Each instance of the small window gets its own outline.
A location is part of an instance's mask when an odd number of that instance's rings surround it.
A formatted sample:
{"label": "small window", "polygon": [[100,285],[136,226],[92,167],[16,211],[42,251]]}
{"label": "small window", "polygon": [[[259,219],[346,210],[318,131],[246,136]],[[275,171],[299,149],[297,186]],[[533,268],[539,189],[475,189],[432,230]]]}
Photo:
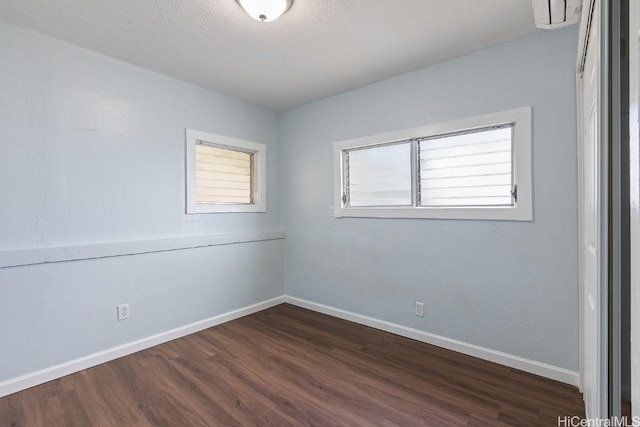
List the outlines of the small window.
{"label": "small window", "polygon": [[217,204],[253,204],[252,184],[253,180],[253,159],[254,153],[226,147],[211,145],[201,141],[196,141],[196,203]]}
{"label": "small window", "polygon": [[440,124],[334,143],[334,153],[336,189],[335,216],[372,217],[438,218],[515,220],[532,220],[531,186],[531,107],[518,109]]}
{"label": "small window", "polygon": [[186,129],[187,149],[187,213],[246,212],[264,212],[266,204],[265,183],[265,163],[266,147],[262,144]]}

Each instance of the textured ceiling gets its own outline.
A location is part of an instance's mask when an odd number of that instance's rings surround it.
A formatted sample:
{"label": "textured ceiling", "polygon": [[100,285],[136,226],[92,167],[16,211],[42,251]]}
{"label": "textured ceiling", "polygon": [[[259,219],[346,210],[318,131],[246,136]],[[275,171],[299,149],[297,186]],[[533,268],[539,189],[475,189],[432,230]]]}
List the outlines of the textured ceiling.
{"label": "textured ceiling", "polygon": [[355,88],[536,32],[530,0],[295,0],[291,9],[278,20],[270,23],[260,23],[249,17],[234,0],[0,0],[0,20],[26,27],[115,58],[226,94],[280,111],[314,100]]}

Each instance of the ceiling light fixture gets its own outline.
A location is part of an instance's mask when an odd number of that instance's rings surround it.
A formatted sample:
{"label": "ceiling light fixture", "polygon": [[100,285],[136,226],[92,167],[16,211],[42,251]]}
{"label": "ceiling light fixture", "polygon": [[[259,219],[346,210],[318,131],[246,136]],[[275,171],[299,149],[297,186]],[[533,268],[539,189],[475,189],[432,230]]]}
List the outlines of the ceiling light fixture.
{"label": "ceiling light fixture", "polygon": [[236,0],[241,7],[252,17],[257,20],[263,22],[269,22],[278,18],[289,9],[293,1],[294,0]]}

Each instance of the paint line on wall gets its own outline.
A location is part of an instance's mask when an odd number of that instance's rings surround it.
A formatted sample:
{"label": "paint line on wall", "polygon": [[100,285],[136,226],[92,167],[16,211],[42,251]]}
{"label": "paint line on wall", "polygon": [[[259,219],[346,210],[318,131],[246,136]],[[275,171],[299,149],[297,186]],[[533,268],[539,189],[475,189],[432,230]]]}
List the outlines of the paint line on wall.
{"label": "paint line on wall", "polygon": [[182,237],[163,239],[102,243],[87,245],[26,249],[27,250],[0,251],[0,268],[5,268],[92,259],[132,255],[225,245],[284,239],[284,231],[279,230],[228,234],[191,237]]}

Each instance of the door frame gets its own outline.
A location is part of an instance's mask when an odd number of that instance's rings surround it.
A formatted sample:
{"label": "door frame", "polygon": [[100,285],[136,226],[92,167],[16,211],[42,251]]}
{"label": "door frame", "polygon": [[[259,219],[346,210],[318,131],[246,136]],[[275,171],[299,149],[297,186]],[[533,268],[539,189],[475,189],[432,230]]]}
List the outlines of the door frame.
{"label": "door frame", "polygon": [[629,118],[630,138],[629,142],[630,190],[630,235],[631,313],[631,399],[633,416],[640,416],[640,123],[640,2],[630,0],[629,5],[629,101],[630,105]]}

